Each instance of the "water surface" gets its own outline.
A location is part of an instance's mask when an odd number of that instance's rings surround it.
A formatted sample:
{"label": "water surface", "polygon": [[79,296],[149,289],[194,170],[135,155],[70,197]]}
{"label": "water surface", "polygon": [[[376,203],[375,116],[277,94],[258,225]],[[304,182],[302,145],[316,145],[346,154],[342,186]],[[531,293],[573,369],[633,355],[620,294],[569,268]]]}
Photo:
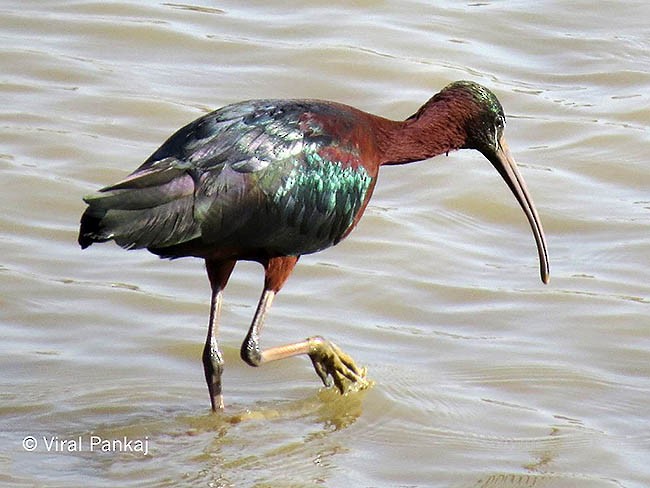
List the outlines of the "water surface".
{"label": "water surface", "polygon": [[[650,485],[650,318],[650,216],[649,123],[650,49],[647,2],[435,2],[246,2],[85,2],[0,2],[0,206],[0,480],[4,486],[417,487],[642,487]],[[226,292],[221,337],[226,360],[224,416],[211,415],[200,360],[209,306],[209,287],[199,260],[161,261],[145,252],[126,252],[111,244],[82,251],[75,244],[84,195],[121,178],[140,164],[173,131],[207,111],[238,100],[262,97],[331,98],[394,119],[407,117],[440,88],[458,78],[484,83],[498,95],[508,114],[507,137],[535,199],[547,233],[551,263],[551,284],[540,283],[533,238],[518,205],[494,170],[478,153],[463,151],[413,165],[385,168],[365,217],[349,239],[327,252],[304,257],[274,304],[262,339],[266,345],[282,344],[316,334],[331,338],[368,368],[376,384],[370,391],[343,397],[321,388],[307,360],[299,357],[253,370],[240,361],[237,354],[263,284],[259,265],[239,264]],[[148,441],[148,452],[89,449],[92,436],[109,441]]]}

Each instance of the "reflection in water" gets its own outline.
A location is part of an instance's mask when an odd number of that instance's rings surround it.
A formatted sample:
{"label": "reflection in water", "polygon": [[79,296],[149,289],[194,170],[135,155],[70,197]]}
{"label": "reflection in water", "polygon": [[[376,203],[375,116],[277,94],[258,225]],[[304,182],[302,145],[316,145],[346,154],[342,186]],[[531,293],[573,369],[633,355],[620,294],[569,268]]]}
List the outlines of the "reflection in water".
{"label": "reflection in water", "polygon": [[[192,436],[214,438],[204,447],[202,467],[195,479],[218,481],[218,486],[243,486],[253,481],[270,483],[274,486],[294,486],[294,483],[327,482],[328,472],[339,464],[335,456],[348,451],[335,432],[350,427],[362,414],[362,404],[367,391],[349,394],[342,396],[329,390],[321,390],[318,394],[311,397],[279,405],[275,403],[221,416],[211,415],[185,419],[189,425],[188,434]],[[275,473],[268,480],[269,473]]]}
{"label": "reflection in water", "polygon": [[[329,390],[323,390],[314,395],[295,401],[260,403],[252,409],[230,405],[224,415],[207,412],[203,408],[200,414],[159,412],[155,417],[143,417],[139,415],[121,416],[118,411],[95,412],[96,417],[106,419],[86,431],[60,430],[46,436],[54,438],[59,445],[79,440],[81,447],[70,450],[64,447],[57,452],[48,452],[42,444],[34,454],[56,464],[57,468],[51,474],[70,472],[82,473],[90,479],[114,480],[153,476],[163,465],[182,482],[214,486],[250,486],[254,483],[267,483],[274,486],[294,486],[312,482],[325,482],[341,462],[337,457],[346,452],[345,441],[338,433],[353,425],[361,415],[365,391],[341,396]],[[101,447],[91,448],[89,443],[94,439],[129,441],[132,446],[140,440],[147,441],[148,452],[133,450],[101,452]],[[89,412],[70,412],[71,417],[88,416]]]}

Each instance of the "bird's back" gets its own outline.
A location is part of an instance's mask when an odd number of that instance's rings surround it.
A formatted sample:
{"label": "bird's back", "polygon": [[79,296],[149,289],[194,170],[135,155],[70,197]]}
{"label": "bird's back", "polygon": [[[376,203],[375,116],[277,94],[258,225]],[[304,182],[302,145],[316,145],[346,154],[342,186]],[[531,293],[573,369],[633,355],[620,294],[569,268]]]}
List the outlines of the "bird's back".
{"label": "bird's back", "polygon": [[348,233],[363,209],[373,188],[376,171],[364,167],[364,146],[358,142],[365,137],[363,114],[349,107],[328,102],[291,100],[254,100],[230,105],[197,119],[175,133],[135,171],[124,180],[87,197],[88,206],[82,218],[79,240],[82,247],[112,239],[124,248],[147,248],[157,254],[168,257],[191,255],[206,257],[219,253],[242,259],[278,255],[299,255],[317,251],[335,244]]}

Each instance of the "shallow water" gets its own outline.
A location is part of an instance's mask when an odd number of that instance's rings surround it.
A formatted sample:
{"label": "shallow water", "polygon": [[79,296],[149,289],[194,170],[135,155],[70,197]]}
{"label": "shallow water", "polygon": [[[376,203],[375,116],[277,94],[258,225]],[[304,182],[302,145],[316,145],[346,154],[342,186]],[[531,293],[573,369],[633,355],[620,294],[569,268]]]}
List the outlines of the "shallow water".
{"label": "shallow water", "polygon": [[[650,172],[648,168],[650,60],[647,2],[435,2],[301,2],[196,3],[53,1],[0,2],[0,205],[0,480],[3,486],[420,487],[642,487],[650,485],[650,271]],[[239,360],[238,352],[263,282],[259,265],[240,263],[226,292],[221,336],[226,360],[224,415],[211,415],[200,362],[210,292],[199,260],[161,261],[145,252],[126,252],[111,244],[81,252],[75,243],[84,195],[121,178],[140,164],[170,133],[206,111],[238,100],[261,97],[332,98],[390,118],[406,118],[437,90],[457,78],[483,82],[499,96],[508,115],[507,137],[534,197],[548,236],[552,283],[541,285],[533,239],[517,203],[491,167],[478,153],[463,151],[422,163],[384,169],[371,204],[355,233],[334,249],[304,258],[275,302],[262,340],[269,346],[323,333],[368,367],[375,387],[344,398],[321,388],[307,360],[300,357],[252,370]],[[118,443],[139,440],[148,451],[131,451]],[[103,452],[93,439],[115,443]]]}

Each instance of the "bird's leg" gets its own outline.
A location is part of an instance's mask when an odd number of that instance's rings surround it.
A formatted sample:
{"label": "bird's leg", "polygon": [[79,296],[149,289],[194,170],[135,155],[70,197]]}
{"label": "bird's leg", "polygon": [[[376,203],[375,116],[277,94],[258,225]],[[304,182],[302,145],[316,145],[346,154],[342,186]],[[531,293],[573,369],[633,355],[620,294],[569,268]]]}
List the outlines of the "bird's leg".
{"label": "bird's leg", "polygon": [[218,322],[220,315],[222,296],[223,292],[220,288],[212,291],[210,318],[208,327],[208,331],[202,355],[202,359],[206,381],[208,387],[211,403],[212,411],[222,410],[224,406],[223,401],[221,378],[223,370],[223,358],[217,342]]}
{"label": "bird's leg", "polygon": [[206,267],[212,290],[210,314],[207,337],[203,351],[202,358],[206,380],[210,396],[212,411],[222,410],[224,406],[223,401],[221,379],[223,368],[223,358],[218,346],[217,338],[223,291],[234,266],[236,261],[214,261],[206,260]]}
{"label": "bird's leg", "polygon": [[[274,347],[264,350],[260,349],[260,336],[266,315],[277,292],[288,277],[296,263],[297,258],[274,258],[265,266],[266,274],[265,287],[261,297],[253,320],[247,335],[242,345],[241,352],[242,359],[252,366],[259,366],[265,363],[303,354],[309,356],[317,373],[323,382],[325,386],[332,386],[332,382],[342,394],[367,388],[371,383],[366,377],[366,368],[359,368],[352,358],[339,349],[336,345],[319,336],[311,337],[299,342]],[[273,260],[286,260],[293,259],[293,262],[274,263]]]}

